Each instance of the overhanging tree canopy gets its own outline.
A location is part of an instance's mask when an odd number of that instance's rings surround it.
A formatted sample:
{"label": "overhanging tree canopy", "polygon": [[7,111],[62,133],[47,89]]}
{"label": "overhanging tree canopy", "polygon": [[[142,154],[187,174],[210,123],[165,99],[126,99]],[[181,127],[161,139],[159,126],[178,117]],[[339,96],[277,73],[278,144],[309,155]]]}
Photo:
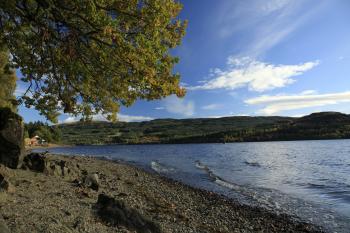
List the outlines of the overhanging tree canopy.
{"label": "overhanging tree canopy", "polygon": [[96,113],[103,113],[113,120],[121,105],[129,106],[137,99],[153,100],[173,94],[182,96],[186,93],[179,85],[179,75],[172,72],[174,64],[178,63],[178,58],[171,56],[168,50],[179,45],[184,34],[187,22],[176,19],[182,8],[181,4],[173,0],[30,0],[8,0],[0,2],[0,39],[8,48],[12,56],[11,62],[19,68],[24,76],[23,81],[28,83],[28,89],[23,99],[27,107],[34,106],[44,115],[54,122],[58,111],[62,110],[66,113],[81,114],[86,117]]}

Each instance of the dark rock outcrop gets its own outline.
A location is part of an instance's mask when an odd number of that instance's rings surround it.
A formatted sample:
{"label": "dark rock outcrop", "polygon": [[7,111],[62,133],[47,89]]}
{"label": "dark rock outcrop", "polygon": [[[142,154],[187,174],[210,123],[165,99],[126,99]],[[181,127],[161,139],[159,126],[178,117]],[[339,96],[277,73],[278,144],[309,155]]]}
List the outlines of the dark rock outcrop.
{"label": "dark rock outcrop", "polygon": [[23,169],[27,169],[38,172],[42,172],[48,175],[58,176],[63,178],[67,180],[72,180],[76,179],[81,176],[81,172],[77,164],[63,160],[54,158],[49,156],[47,156],[43,153],[30,153],[24,157],[22,167]]}
{"label": "dark rock outcrop", "polygon": [[46,166],[45,155],[41,153],[30,153],[24,157],[22,167],[23,168],[38,172],[44,172]]}
{"label": "dark rock outcrop", "polygon": [[107,223],[115,226],[119,225],[124,226],[130,230],[135,231],[139,233],[160,233],[161,231],[158,225],[140,214],[137,210],[127,207],[124,202],[115,199],[108,196],[104,194],[99,194],[96,206],[97,210],[97,214],[101,220]]}
{"label": "dark rock outcrop", "polygon": [[22,160],[23,156],[24,148],[23,134],[24,130],[22,119],[20,116],[13,112],[8,108],[0,108],[0,163],[8,167],[13,168],[17,168],[20,164]]}
{"label": "dark rock outcrop", "polygon": [[52,159],[48,159],[46,163],[45,171],[44,172],[49,175],[52,175],[61,177],[64,179],[69,180],[73,180],[81,176],[81,172],[78,168],[76,164],[74,163],[63,160]]}

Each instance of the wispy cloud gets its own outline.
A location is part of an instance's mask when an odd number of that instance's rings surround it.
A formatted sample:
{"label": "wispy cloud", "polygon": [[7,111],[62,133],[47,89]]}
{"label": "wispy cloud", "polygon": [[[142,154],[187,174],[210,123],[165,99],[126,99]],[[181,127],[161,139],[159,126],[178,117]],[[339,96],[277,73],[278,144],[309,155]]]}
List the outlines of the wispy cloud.
{"label": "wispy cloud", "polygon": [[211,104],[203,106],[202,105],[201,109],[206,110],[217,110],[222,108],[224,106],[221,104]]}
{"label": "wispy cloud", "polygon": [[347,57],[343,56],[339,56],[338,59],[338,61],[343,61],[349,59]]}
{"label": "wispy cloud", "polygon": [[299,94],[291,95],[277,95],[273,96],[265,95],[258,97],[249,99],[244,102],[250,105],[261,105],[265,106],[258,112],[263,114],[270,115],[278,113],[283,111],[301,109],[313,107],[317,107],[337,104],[350,102],[350,91],[345,92],[334,93],[322,94],[313,94],[309,92],[309,94],[305,94],[305,92]]}
{"label": "wispy cloud", "polygon": [[156,107],[155,110],[164,110],[166,108],[164,107]]}
{"label": "wispy cloud", "polygon": [[188,87],[189,90],[201,90],[224,89],[231,90],[248,86],[249,90],[261,92],[264,91],[283,87],[296,81],[292,77],[300,75],[318,65],[319,61],[308,62],[296,65],[278,65],[261,62],[248,57],[239,58],[229,57],[227,63],[227,68],[224,70],[218,69],[214,69],[210,74],[211,79],[203,82],[199,86]]}
{"label": "wispy cloud", "polygon": [[[220,6],[222,7],[219,8],[218,17],[216,21],[219,27],[219,35],[223,37],[229,36],[236,32],[244,29],[249,27],[250,29],[254,24],[258,24],[263,18],[267,17],[272,14],[285,9],[290,4],[291,0],[287,0],[279,1],[281,0],[264,1],[254,0],[249,2],[245,1],[238,2],[236,1],[228,1]],[[231,23],[233,22],[240,22],[238,23]]]}
{"label": "wispy cloud", "polygon": [[250,1],[228,1],[219,8],[218,15],[219,15],[215,21],[219,36],[223,38],[233,37],[238,34],[245,34],[245,42],[242,44],[239,56],[249,56],[258,57],[281,42],[308,21],[308,19],[324,7],[327,1],[321,0],[316,5],[306,1],[282,0],[271,0],[267,1],[255,0]]}
{"label": "wispy cloud", "polygon": [[164,101],[164,106],[166,110],[170,113],[172,113],[184,116],[190,116],[194,115],[195,107],[195,105],[193,101],[187,101],[184,99],[179,98],[174,95],[167,97]]}

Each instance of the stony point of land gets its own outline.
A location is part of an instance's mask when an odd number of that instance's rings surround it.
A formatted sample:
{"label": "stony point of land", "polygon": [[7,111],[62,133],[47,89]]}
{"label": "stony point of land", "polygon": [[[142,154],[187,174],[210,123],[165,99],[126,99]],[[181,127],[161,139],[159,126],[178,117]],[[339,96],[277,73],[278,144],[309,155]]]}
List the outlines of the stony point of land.
{"label": "stony point of land", "polygon": [[1,166],[0,171],[1,176],[0,195],[0,232],[52,232],[56,233],[81,232],[170,232],[288,232],[322,232],[322,230],[309,224],[297,222],[285,215],[278,215],[266,211],[262,209],[245,206],[211,192],[195,189],[128,165],[86,157],[75,157],[38,154],[33,153],[25,158],[21,169],[12,169]]}

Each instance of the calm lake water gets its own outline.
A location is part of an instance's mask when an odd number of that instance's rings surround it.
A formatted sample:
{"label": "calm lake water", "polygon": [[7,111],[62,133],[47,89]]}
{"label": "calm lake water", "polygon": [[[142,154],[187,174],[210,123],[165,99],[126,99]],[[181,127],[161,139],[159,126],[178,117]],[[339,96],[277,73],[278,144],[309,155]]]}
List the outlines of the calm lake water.
{"label": "calm lake water", "polygon": [[324,140],[320,141],[261,142],[249,143],[215,144],[149,145],[82,146],[50,149],[51,153],[103,157],[112,160],[120,160],[183,182],[192,186],[199,187],[226,195],[242,203],[261,206],[279,213],[287,213],[304,221],[324,226],[332,232],[350,232],[350,140]]}

